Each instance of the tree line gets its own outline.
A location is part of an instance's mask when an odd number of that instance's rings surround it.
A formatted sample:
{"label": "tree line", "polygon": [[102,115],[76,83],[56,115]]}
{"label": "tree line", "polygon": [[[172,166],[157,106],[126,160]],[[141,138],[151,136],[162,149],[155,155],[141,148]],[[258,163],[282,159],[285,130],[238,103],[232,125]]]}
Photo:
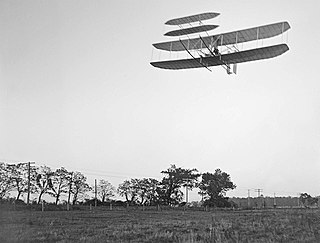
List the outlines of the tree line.
{"label": "tree line", "polygon": [[179,167],[173,164],[167,169],[160,172],[164,177],[160,180],[152,178],[134,178],[125,180],[116,188],[109,182],[103,179],[98,181],[97,186],[90,186],[85,175],[78,171],[69,171],[63,167],[53,170],[47,166],[36,166],[28,167],[27,163],[13,164],[7,164],[0,161],[0,199],[6,199],[12,192],[16,192],[15,200],[20,200],[21,196],[29,193],[33,195],[37,195],[37,203],[41,203],[44,195],[50,195],[54,200],[55,204],[61,203],[61,196],[67,197],[67,204],[75,204],[82,203],[90,199],[89,193],[94,192],[102,203],[108,201],[117,194],[124,198],[127,204],[132,205],[179,205],[183,200],[184,193],[183,188],[187,192],[198,187],[204,206],[227,207],[232,206],[226,196],[226,192],[236,188],[236,185],[232,182],[229,174],[218,169],[213,172],[199,173],[197,169],[187,169]]}

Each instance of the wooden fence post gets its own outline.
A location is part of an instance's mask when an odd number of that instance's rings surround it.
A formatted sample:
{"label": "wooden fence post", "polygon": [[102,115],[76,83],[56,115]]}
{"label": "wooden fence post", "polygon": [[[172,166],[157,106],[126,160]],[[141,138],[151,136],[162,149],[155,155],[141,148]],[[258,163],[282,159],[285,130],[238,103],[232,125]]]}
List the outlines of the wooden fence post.
{"label": "wooden fence post", "polygon": [[44,212],[45,208],[44,204],[44,200],[42,200],[42,212]]}

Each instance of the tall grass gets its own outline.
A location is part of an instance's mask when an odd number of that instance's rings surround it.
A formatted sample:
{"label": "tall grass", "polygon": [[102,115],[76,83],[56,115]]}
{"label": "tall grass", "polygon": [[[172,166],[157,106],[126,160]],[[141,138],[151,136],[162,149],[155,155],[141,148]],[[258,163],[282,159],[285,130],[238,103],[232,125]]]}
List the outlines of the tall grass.
{"label": "tall grass", "polygon": [[91,211],[16,211],[0,210],[0,242],[46,242],[50,241],[71,242],[320,242],[320,210],[291,210],[238,211],[216,212],[163,210],[165,211],[119,210],[111,211],[107,210]]}

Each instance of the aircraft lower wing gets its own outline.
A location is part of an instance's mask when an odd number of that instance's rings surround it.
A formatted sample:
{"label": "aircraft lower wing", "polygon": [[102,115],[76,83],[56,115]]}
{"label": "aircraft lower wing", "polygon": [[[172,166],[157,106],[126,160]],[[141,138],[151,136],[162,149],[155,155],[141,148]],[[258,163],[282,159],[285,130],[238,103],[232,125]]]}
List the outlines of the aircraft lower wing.
{"label": "aircraft lower wing", "polygon": [[197,58],[189,59],[171,60],[167,61],[151,62],[150,64],[155,67],[165,69],[173,69],[171,70],[183,69],[198,68],[206,66],[206,67],[222,65],[227,64],[231,64],[247,62],[271,58],[278,56],[284,53],[290,49],[285,43],[277,45],[242,51],[226,54],[219,56],[214,56]]}

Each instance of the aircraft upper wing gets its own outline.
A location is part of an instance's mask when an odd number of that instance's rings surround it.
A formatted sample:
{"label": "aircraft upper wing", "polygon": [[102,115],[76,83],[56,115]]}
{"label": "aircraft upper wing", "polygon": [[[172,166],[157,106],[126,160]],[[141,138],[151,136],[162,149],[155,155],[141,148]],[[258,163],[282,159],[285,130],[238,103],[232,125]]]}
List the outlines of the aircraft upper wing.
{"label": "aircraft upper wing", "polygon": [[[201,49],[205,49],[205,45],[210,46],[214,45],[214,44],[219,46],[223,45],[227,45],[239,43],[268,38],[279,35],[287,31],[290,27],[289,22],[281,22],[257,27],[230,32],[216,35],[208,36],[200,38],[186,39],[182,40],[165,42],[152,44],[155,48],[168,51],[185,51],[185,46],[190,50]],[[206,44],[202,43],[202,39]]]}
{"label": "aircraft upper wing", "polygon": [[165,23],[167,25],[179,25],[196,22],[211,19],[216,17],[221,14],[218,13],[210,12],[206,13],[205,13],[194,15],[184,17],[173,19],[170,20]]}
{"label": "aircraft upper wing", "polygon": [[151,62],[150,64],[155,67],[165,69],[171,69],[175,70],[180,69],[184,69],[197,68],[205,66],[208,67],[212,66],[216,66],[226,64],[232,64],[252,61],[271,58],[278,56],[284,53],[290,49],[285,43],[277,45],[265,47],[243,51],[226,54],[219,56],[202,57],[202,58],[187,59],[173,60],[167,61]]}

